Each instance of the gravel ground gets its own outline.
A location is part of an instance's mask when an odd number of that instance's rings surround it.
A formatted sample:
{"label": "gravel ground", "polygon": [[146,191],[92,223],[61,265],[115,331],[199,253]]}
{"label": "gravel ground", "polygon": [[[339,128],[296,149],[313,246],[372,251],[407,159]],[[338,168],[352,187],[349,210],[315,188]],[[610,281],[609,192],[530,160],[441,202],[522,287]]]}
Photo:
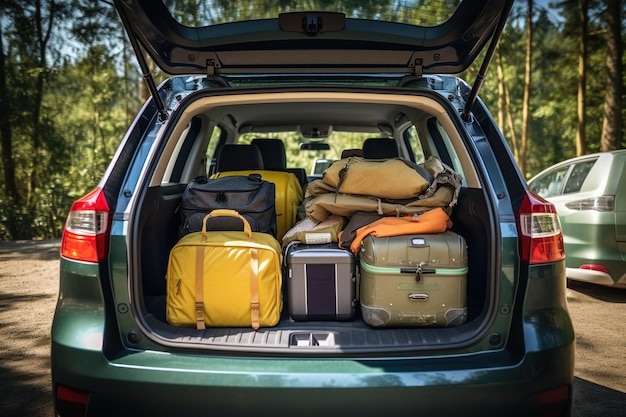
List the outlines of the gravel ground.
{"label": "gravel ground", "polygon": [[[46,241],[0,242],[0,417],[53,417],[49,363],[50,328],[58,291],[58,263],[59,240]],[[626,290],[617,290],[579,283],[569,283],[567,296],[576,332],[577,343],[573,417],[624,417],[626,413],[626,370]]]}
{"label": "gravel ground", "polygon": [[28,416],[53,417],[49,363],[51,322],[58,292],[59,250],[59,240],[34,242],[0,242],[0,416]]}

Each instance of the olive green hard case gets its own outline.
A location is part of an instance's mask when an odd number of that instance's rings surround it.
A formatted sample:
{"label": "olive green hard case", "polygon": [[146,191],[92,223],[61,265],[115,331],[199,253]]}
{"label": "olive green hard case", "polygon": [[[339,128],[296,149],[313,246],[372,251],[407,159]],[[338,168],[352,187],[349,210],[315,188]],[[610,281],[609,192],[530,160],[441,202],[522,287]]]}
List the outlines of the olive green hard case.
{"label": "olive green hard case", "polygon": [[360,301],[363,320],[372,327],[404,327],[408,326],[443,327],[459,325],[465,322],[467,316],[466,297],[466,286],[468,269],[466,243],[464,238],[455,232],[449,231],[439,234],[407,235],[380,238],[370,235],[363,240],[359,256],[360,260]]}

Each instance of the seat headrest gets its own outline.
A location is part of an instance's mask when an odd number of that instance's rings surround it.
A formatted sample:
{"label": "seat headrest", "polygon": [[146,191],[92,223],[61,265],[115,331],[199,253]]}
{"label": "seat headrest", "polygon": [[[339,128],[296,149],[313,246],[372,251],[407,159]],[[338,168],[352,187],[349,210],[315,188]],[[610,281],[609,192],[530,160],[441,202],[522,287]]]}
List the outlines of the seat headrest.
{"label": "seat headrest", "polygon": [[394,158],[399,156],[398,148],[395,140],[386,138],[367,138],[363,144],[363,157],[366,159],[381,159]]}
{"label": "seat headrest", "polygon": [[352,156],[363,157],[363,153],[362,149],[361,149],[355,148],[357,149],[344,149],[341,154],[341,159],[347,158]]}
{"label": "seat headrest", "polygon": [[216,168],[217,172],[247,170],[263,170],[264,167],[261,153],[257,146],[251,144],[247,145],[237,144],[225,144],[219,151],[216,163]]}
{"label": "seat headrest", "polygon": [[257,138],[252,140],[252,144],[257,146],[261,152],[264,168],[266,170],[272,170],[281,171],[286,169],[286,153],[284,145],[281,139],[267,138]]}

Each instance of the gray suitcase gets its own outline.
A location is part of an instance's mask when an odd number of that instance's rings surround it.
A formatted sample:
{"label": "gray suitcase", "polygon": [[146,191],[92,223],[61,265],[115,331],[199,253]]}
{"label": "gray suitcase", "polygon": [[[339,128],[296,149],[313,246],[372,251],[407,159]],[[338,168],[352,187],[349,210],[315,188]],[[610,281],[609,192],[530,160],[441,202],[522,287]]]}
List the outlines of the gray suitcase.
{"label": "gray suitcase", "polygon": [[465,239],[453,231],[437,234],[409,235],[379,238],[369,235],[362,241],[360,256],[360,301],[363,320],[372,327],[407,326],[442,327],[458,325],[465,322],[467,314],[466,301],[467,251]]}
{"label": "gray suitcase", "polygon": [[287,303],[289,315],[293,320],[300,321],[328,320],[337,321],[349,320],[356,315],[356,266],[355,256],[350,251],[339,248],[336,243],[315,245],[308,245],[293,241],[285,250],[285,256],[287,267]]}

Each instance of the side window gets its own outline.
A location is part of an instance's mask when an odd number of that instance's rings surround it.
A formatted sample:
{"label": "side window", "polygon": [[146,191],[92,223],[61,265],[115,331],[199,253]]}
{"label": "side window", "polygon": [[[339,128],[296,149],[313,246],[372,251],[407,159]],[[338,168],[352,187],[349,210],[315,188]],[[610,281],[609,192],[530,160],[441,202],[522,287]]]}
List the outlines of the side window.
{"label": "side window", "polygon": [[544,197],[550,197],[558,195],[562,185],[562,183],[570,167],[571,166],[567,166],[550,172],[534,181],[531,186],[531,189],[541,196]]}
{"label": "side window", "polygon": [[166,170],[162,179],[162,183],[178,183],[182,181],[186,170],[189,169],[188,164],[189,158],[199,134],[201,127],[201,121],[197,118],[193,118],[176,142],[176,147],[172,154],[172,158],[168,163]]}
{"label": "side window", "polygon": [[422,163],[425,161],[425,157],[421,142],[419,139],[419,135],[415,126],[411,126],[404,134],[405,144],[409,149],[411,154],[414,158],[416,163]]}
{"label": "side window", "polygon": [[216,168],[216,151],[220,142],[222,135],[222,130],[218,126],[214,126],[208,145],[206,152],[205,159],[205,166],[208,160],[208,168],[206,165],[202,171],[210,175],[214,173]]}
{"label": "side window", "polygon": [[446,131],[438,120],[436,120],[436,138],[438,137],[439,140],[435,140],[437,149],[439,153],[439,157],[443,162],[448,164],[455,170],[462,175],[462,165],[457,154],[456,153],[447,132]]}
{"label": "side window", "polygon": [[592,160],[579,163],[574,166],[570,175],[568,178],[563,191],[564,194],[572,193],[580,191],[581,187],[589,172],[597,160]]}

